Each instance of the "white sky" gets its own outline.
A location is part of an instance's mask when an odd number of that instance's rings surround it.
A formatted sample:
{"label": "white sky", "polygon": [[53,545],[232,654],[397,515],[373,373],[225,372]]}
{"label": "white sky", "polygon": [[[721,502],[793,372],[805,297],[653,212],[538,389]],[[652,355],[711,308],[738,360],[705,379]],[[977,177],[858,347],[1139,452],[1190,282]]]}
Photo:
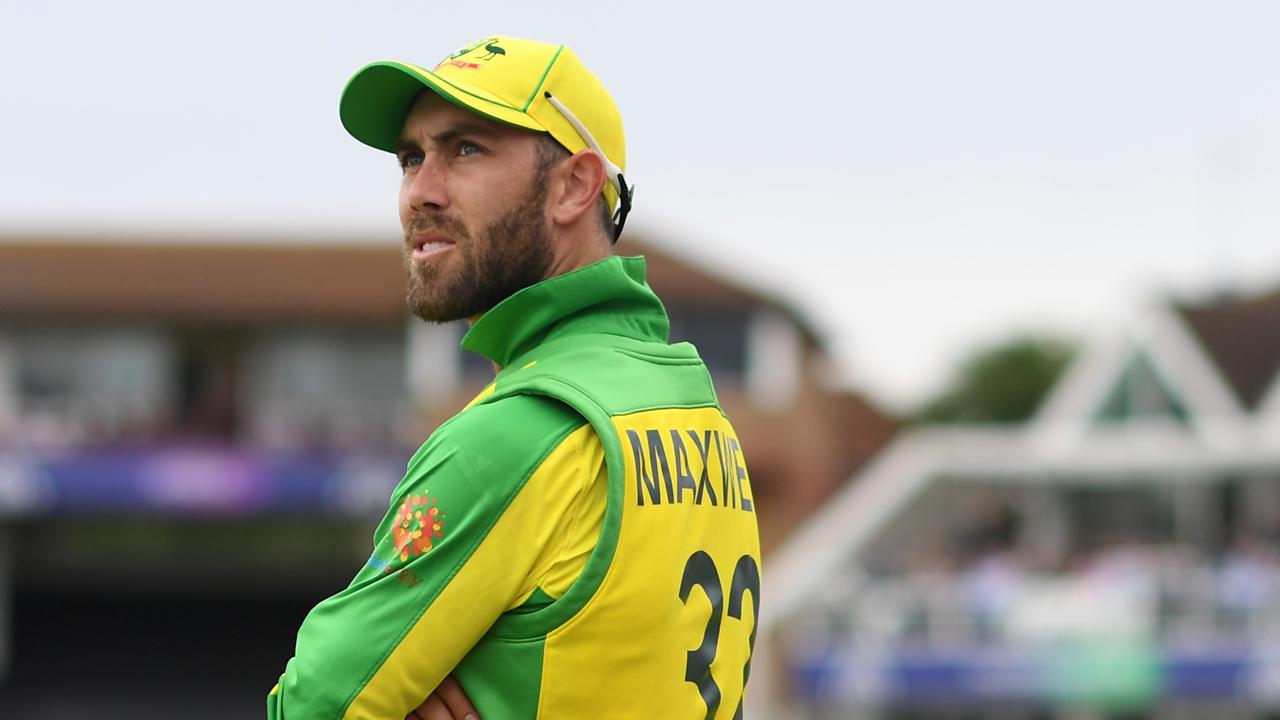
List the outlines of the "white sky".
{"label": "white sky", "polygon": [[397,242],[395,162],[347,137],[337,119],[337,97],[351,72],[372,59],[395,58],[429,64],[475,37],[509,34],[567,43],[605,81],[622,110],[628,136],[628,177],[639,185],[632,229],[695,261],[790,299],[830,335],[851,383],[893,407],[917,400],[938,386],[964,350],[1026,328],[1083,334],[1156,292],[1190,293],[1280,281],[1280,2],[954,0],[873,2],[419,2],[0,2],[0,234],[6,228],[187,231],[274,230],[296,238],[354,230],[377,242]]}

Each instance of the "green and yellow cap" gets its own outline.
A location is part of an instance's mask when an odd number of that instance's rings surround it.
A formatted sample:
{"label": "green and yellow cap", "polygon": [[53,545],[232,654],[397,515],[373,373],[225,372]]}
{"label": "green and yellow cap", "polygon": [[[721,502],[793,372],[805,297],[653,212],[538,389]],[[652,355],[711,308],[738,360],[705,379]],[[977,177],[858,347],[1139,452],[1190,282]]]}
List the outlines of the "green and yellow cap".
{"label": "green and yellow cap", "polygon": [[461,106],[489,118],[533,131],[546,132],[572,154],[591,146],[605,157],[608,181],[602,190],[611,209],[618,208],[618,233],[630,207],[632,189],[624,182],[625,142],[620,114],[608,91],[568,47],[512,37],[488,37],[468,45],[449,55],[430,70],[407,62],[377,61],[359,70],[347,84],[340,101],[340,118],[346,130],[360,142],[387,152],[396,152],[398,138],[415,97],[424,87]]}

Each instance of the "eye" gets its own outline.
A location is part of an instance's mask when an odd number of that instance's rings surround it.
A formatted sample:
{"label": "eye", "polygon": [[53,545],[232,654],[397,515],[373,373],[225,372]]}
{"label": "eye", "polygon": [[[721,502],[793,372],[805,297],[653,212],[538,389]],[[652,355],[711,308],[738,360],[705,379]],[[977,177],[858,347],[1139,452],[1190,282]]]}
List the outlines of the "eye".
{"label": "eye", "polygon": [[406,151],[398,154],[398,159],[400,167],[404,172],[411,168],[416,167],[421,164],[423,158],[421,153],[416,151]]}
{"label": "eye", "polygon": [[484,149],[483,147],[469,140],[462,140],[458,142],[457,151],[457,155],[463,157],[481,153]]}

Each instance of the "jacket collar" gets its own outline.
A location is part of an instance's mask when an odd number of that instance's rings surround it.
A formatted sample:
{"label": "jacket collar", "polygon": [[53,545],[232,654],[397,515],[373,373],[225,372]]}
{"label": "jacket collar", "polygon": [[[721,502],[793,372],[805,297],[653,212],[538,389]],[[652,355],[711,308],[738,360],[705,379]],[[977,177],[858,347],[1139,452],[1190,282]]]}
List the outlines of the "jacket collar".
{"label": "jacket collar", "polygon": [[669,322],[664,306],[647,284],[645,258],[615,256],[543,281],[513,293],[479,318],[461,340],[462,348],[483,354],[502,368],[547,340],[574,334],[603,333],[650,341],[667,342]]}

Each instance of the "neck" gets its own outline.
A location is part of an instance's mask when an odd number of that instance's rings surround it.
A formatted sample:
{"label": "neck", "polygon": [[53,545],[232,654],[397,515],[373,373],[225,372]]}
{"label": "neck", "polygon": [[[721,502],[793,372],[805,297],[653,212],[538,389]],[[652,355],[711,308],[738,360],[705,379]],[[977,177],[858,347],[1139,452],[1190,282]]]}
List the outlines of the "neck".
{"label": "neck", "polygon": [[558,276],[603,260],[613,255],[613,245],[598,233],[577,232],[563,234],[555,239],[553,260],[546,279]]}

